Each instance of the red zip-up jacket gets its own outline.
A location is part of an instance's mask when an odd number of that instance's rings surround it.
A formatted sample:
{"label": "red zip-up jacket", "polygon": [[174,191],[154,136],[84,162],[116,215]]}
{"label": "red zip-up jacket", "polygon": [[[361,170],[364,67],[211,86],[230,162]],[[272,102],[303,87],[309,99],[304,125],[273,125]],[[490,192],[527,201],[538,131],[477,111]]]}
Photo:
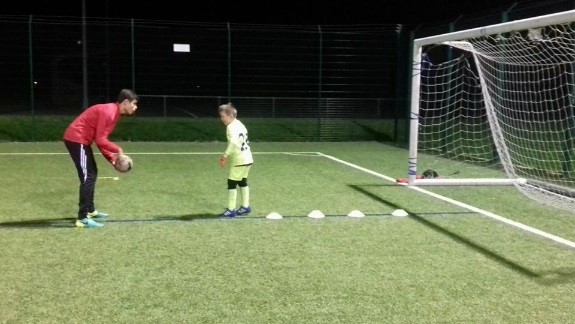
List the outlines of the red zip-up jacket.
{"label": "red zip-up jacket", "polygon": [[98,104],[91,106],[79,115],[66,129],[63,138],[68,141],[79,143],[86,145],[92,145],[94,142],[105,158],[112,164],[115,158],[114,153],[119,152],[120,147],[109,140],[108,137],[116,127],[120,117],[120,108],[118,104],[114,103],[107,103],[105,104]]}

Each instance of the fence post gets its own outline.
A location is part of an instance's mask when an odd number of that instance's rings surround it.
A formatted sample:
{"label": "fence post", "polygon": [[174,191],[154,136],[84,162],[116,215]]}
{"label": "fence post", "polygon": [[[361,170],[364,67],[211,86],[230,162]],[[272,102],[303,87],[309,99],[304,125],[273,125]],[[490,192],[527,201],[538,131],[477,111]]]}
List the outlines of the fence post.
{"label": "fence post", "polygon": [[34,78],[33,55],[32,26],[33,16],[30,14],[28,27],[29,43],[28,50],[29,48],[29,63],[30,69],[29,67],[30,85],[30,105],[32,120],[32,126],[31,128],[32,132],[31,136],[32,140],[36,140],[35,132],[36,128],[35,117],[35,110],[34,103],[35,99],[34,95]]}
{"label": "fence post", "polygon": [[321,141],[321,110],[322,90],[322,68],[323,60],[322,56],[323,48],[323,41],[322,34],[321,25],[318,25],[319,41],[319,52],[318,85],[318,122],[317,129],[318,141]]}

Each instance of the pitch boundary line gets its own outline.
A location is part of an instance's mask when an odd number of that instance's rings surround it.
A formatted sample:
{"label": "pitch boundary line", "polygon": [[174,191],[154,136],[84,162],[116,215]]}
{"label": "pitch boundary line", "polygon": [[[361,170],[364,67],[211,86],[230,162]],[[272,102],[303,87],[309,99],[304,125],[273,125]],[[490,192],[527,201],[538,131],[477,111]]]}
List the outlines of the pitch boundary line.
{"label": "pitch boundary line", "polygon": [[[529,226],[503,217],[476,207],[429,191],[415,186],[410,186],[406,184],[400,184],[412,190],[418,191],[418,192],[429,195],[440,200],[453,204],[462,208],[467,209],[485,216],[492,219],[499,221],[528,232],[544,237],[553,241],[575,249],[575,243],[566,239],[560,237],[540,230]],[[396,183],[396,179],[390,177],[362,167],[346,161],[318,152],[318,154],[332,160],[383,179],[391,182]]]}
{"label": "pitch boundary line", "polygon": [[[224,152],[129,152],[128,155],[220,155]],[[321,154],[317,152],[307,152],[304,151],[300,152],[252,152],[253,154],[258,155],[278,155],[283,154],[287,155],[314,156],[318,156]],[[68,152],[0,152],[0,156],[5,155],[68,155]],[[96,151],[94,155],[97,155]]]}

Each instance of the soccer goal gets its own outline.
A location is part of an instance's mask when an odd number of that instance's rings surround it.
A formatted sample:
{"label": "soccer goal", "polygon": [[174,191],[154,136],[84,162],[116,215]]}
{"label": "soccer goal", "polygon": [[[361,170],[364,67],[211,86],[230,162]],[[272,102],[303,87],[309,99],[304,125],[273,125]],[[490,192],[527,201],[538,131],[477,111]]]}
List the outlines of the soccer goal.
{"label": "soccer goal", "polygon": [[[408,185],[514,185],[527,196],[540,202],[575,211],[575,10],[417,39],[413,43],[413,68],[411,102],[408,180]],[[458,177],[427,179],[420,179],[416,171],[430,168],[434,170],[454,163],[483,168],[495,176],[486,178],[472,172],[456,172]],[[452,171],[439,171],[440,176]]]}

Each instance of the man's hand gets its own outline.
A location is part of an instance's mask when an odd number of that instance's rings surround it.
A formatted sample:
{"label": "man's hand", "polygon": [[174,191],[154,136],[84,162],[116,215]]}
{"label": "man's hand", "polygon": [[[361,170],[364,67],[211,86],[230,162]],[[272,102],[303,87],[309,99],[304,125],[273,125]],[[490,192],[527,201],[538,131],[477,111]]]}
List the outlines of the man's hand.
{"label": "man's hand", "polygon": [[225,167],[225,166],[227,162],[227,156],[223,155],[225,156],[221,156],[219,160],[219,163],[222,168]]}
{"label": "man's hand", "polygon": [[120,147],[119,151],[113,154],[113,160],[112,164],[115,165],[116,160],[123,154],[123,151]]}
{"label": "man's hand", "polygon": [[112,161],[111,162],[113,166],[114,164],[115,166],[116,162],[120,156],[120,153],[113,153],[112,157]]}

